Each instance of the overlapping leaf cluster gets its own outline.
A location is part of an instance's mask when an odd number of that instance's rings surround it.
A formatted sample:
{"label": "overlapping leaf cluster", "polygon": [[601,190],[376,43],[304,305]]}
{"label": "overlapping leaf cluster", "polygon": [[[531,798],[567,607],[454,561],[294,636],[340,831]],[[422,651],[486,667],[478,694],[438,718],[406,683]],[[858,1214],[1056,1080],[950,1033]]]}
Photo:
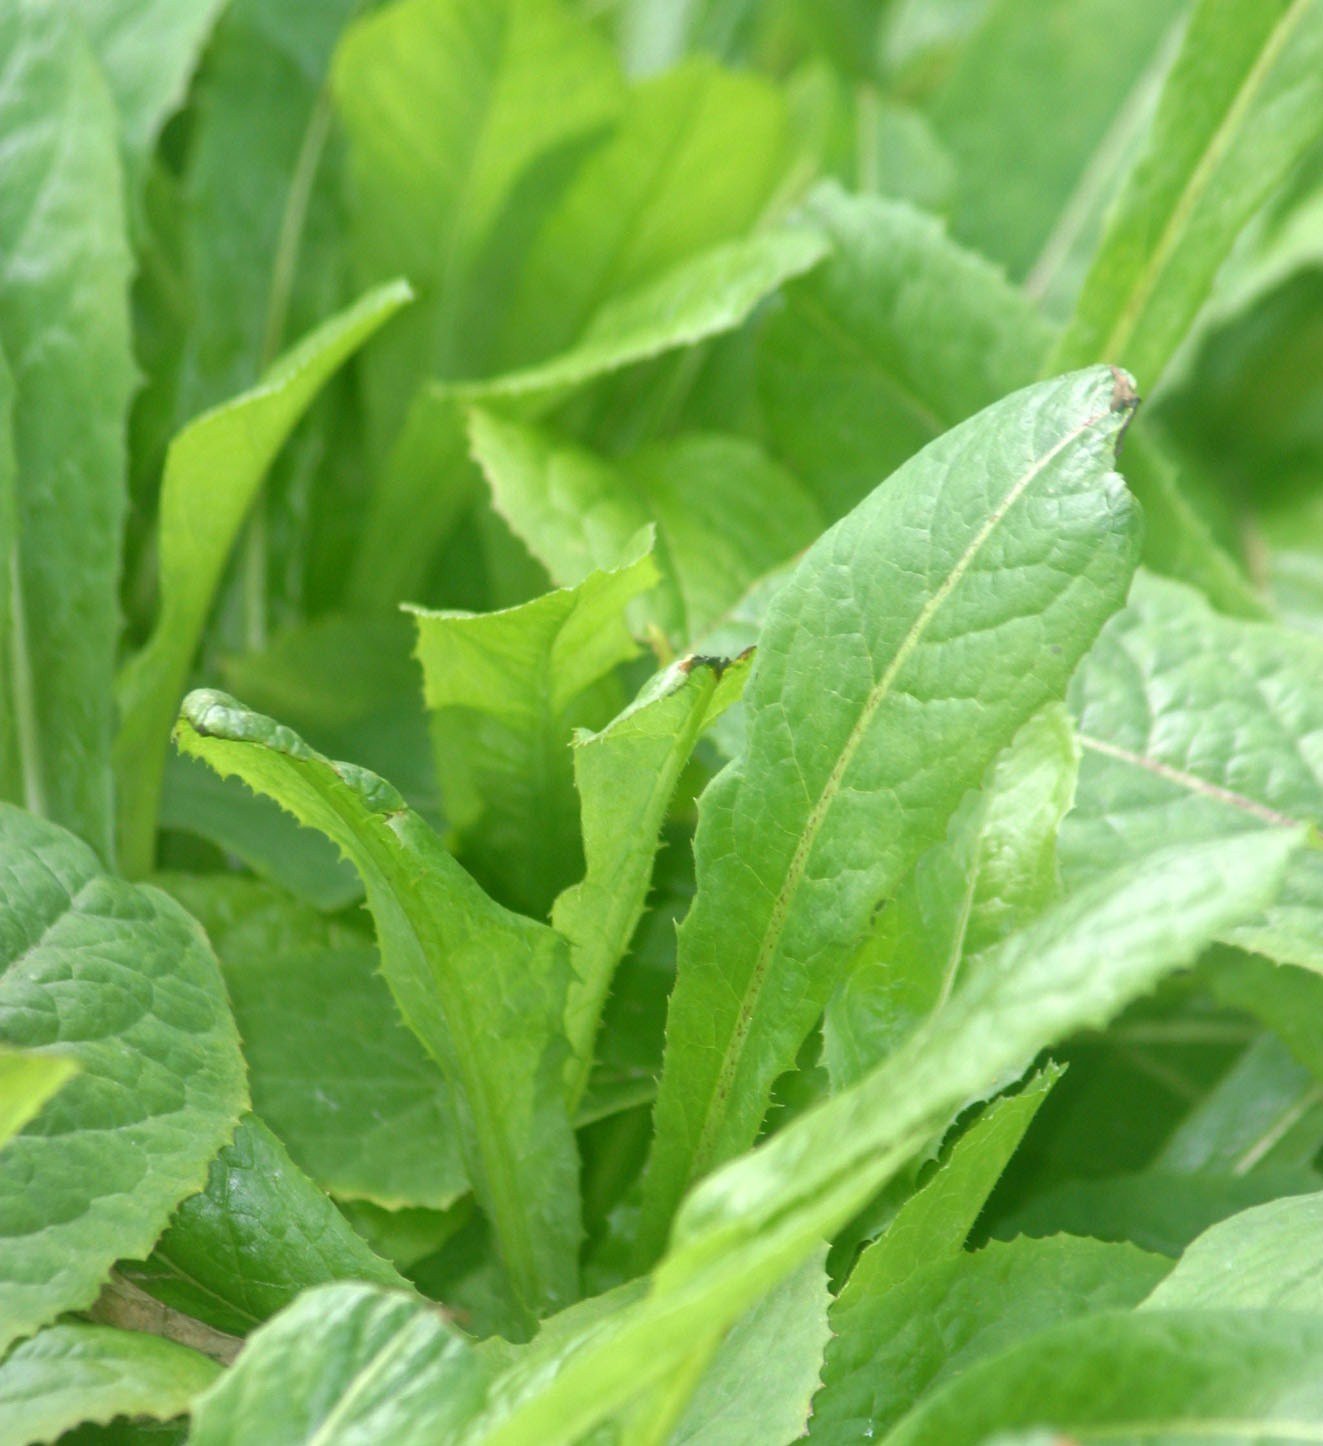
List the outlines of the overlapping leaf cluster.
{"label": "overlapping leaf cluster", "polygon": [[668,1443],[1310,1440],[1323,1435],[1323,455],[1323,0],[79,0],[8,0],[0,24],[0,1443]]}

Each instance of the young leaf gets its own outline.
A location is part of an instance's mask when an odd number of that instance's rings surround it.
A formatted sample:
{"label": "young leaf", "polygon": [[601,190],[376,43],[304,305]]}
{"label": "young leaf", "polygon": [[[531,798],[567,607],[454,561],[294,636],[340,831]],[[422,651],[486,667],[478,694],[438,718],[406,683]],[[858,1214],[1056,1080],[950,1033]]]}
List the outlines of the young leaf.
{"label": "young leaf", "polygon": [[55,1325],[19,1345],[0,1365],[0,1440],[8,1445],[55,1440],[60,1434],[86,1422],[108,1423],[117,1417],[130,1416],[165,1420],[187,1413],[194,1398],[213,1384],[221,1372],[218,1364],[198,1352],[155,1335],[97,1325],[67,1323]]}
{"label": "young leaf", "polygon": [[37,1115],[42,1107],[79,1069],[77,1062],[70,1056],[0,1047],[0,1147]]}
{"label": "young leaf", "polygon": [[[474,376],[470,336],[489,333],[488,317],[507,306],[499,274],[484,287],[480,264],[486,252],[526,234],[560,184],[566,158],[613,120],[623,99],[623,77],[602,38],[558,0],[402,0],[360,20],[348,31],[334,59],[334,93],[350,136],[351,223],[360,271],[366,280],[404,274],[419,290],[421,303],[373,358],[366,376],[374,426],[385,443],[402,423],[412,391],[424,378]],[[518,185],[541,162],[527,194]]]}
{"label": "young leaf", "polygon": [[575,725],[601,726],[618,705],[603,684],[612,670],[639,650],[625,623],[628,603],[655,584],[658,573],[650,552],[636,552],[611,571],[593,572],[576,587],[561,589],[504,611],[486,614],[415,611],[417,647],[445,812],[458,837],[460,856],[484,885],[510,907],[544,918],[557,894],[576,877],[582,862],[570,743]]}
{"label": "young leaf", "polygon": [[290,1303],[305,1289],[352,1278],[385,1287],[405,1288],[406,1283],[395,1270],[369,1248],[316,1185],[292,1162],[283,1145],[256,1116],[246,1115],[233,1140],[212,1163],[205,1189],[183,1202],[152,1254],[140,1264],[124,1263],[119,1269],[129,1281],[170,1307],[228,1334],[242,1335]]}
{"label": "young leaf", "polygon": [[494,506],[561,587],[576,584],[593,569],[612,566],[639,532],[650,524],[656,529],[661,585],[650,607],[662,629],[688,647],[704,637],[756,580],[810,544],[823,529],[820,512],[797,481],[748,440],[717,434],[690,434],[649,445],[623,458],[609,460],[551,434],[478,409],[470,414],[470,442],[492,490]]}
{"label": "young leaf", "polygon": [[255,389],[193,421],[173,442],[166,460],[160,503],[160,610],[150,641],[126,666],[120,685],[121,722],[115,750],[120,809],[119,837],[124,869],[138,875],[151,868],[165,754],[171,724],[222,573],[243,521],[275,455],[329,376],[411,298],[408,287],[398,282],[370,292],[348,310],[319,328],[275,363]]}
{"label": "young leaf", "polygon": [[961,1251],[944,1260],[923,1266],[902,1283],[882,1292],[846,1288],[831,1312],[833,1337],[827,1352],[822,1389],[815,1398],[810,1440],[821,1444],[886,1438],[911,1408],[975,1365],[1060,1322],[1139,1304],[1170,1269],[1170,1262],[1128,1246],[1063,1236],[1047,1240],[1021,1239],[990,1244],[975,1253]]}
{"label": "young leaf", "polygon": [[674,1206],[689,1183],[754,1140],[775,1078],[787,1068],[868,929],[873,911],[899,884],[923,848],[941,836],[965,792],[1032,713],[1064,691],[1071,672],[1127,589],[1137,553],[1137,517],[1112,466],[1115,444],[1134,403],[1125,380],[1099,368],[1020,392],[934,442],[813,547],[773,601],[746,695],[748,748],[705,792],[695,846],[699,895],[683,926],[647,1189],[646,1243],[656,1251]]}
{"label": "young leaf", "polygon": [[434,833],[383,780],[349,764],[332,764],[282,727],[215,692],[199,691],[187,698],[175,735],[180,748],[274,798],[304,823],[328,835],[360,870],[376,924],[383,969],[402,1014],[448,1077],[468,1175],[494,1227],[506,1270],[527,1312],[573,1298],[578,1232],[576,1164],[563,1094],[563,1016],[569,972],[563,943],[546,927],[508,912],[489,899],[445,850]]}
{"label": "young leaf", "polygon": [[[1292,819],[1315,823],[1323,818],[1323,763],[1307,741],[1323,727],[1323,654],[1314,641],[1281,628],[1220,618],[1196,593],[1169,582],[1144,576],[1136,587],[1130,605],[1106,630],[1073,684],[1071,698],[1084,751],[1077,805],[1062,830],[1062,864],[1068,886],[1180,839],[1194,840],[1235,828],[1256,832]],[[1294,862],[1287,887],[1261,920],[1243,921],[1232,940],[1283,962],[1323,968],[1323,852],[1309,849]]]}
{"label": "young leaf", "polygon": [[1323,1308],[1323,1267],[1318,1246],[1323,1239],[1323,1196],[1305,1195],[1267,1202],[1215,1225],[1188,1247],[1174,1270],[1144,1303],[1144,1311],[1250,1309],[1271,1307],[1318,1315]]}
{"label": "young leaf", "polygon": [[977,966],[977,955],[1032,919],[1060,890],[1055,848],[1058,830],[1074,799],[1079,752],[1069,718],[1058,704],[1029,720],[994,766],[982,793],[970,797],[954,816],[946,838],[923,855],[883,913],[876,930],[826,1011],[823,1052],[835,1085],[856,1080],[948,998],[962,974]]}
{"label": "young leaf", "polygon": [[[594,314],[609,299],[640,287],[696,253],[746,234],[759,221],[787,167],[791,150],[785,106],[777,89],[752,74],[724,72],[706,58],[696,58],[632,88],[612,137],[586,159],[531,243],[518,273],[516,290],[496,319],[496,334],[487,369],[497,373],[572,347]],[[741,157],[737,169],[724,163],[732,153]]]}
{"label": "young leaf", "polygon": [[179,1200],[202,1186],[208,1163],[230,1134],[246,1100],[242,1060],[218,967],[201,931],[179,906],[158,891],[128,884],[104,874],[91,849],[60,829],[9,806],[0,806],[0,1038],[6,1045],[58,1051],[76,1062],[79,1070],[0,1153],[0,1343],[28,1334],[61,1312],[89,1305],[117,1257],[147,1254]]}
{"label": "young leaf", "polygon": [[1235,1439],[1269,1441],[1308,1440],[1323,1430],[1323,1388],[1317,1370],[1317,1355],[1323,1347],[1323,1321],[1291,1311],[1173,1311],[1110,1313],[1068,1323],[1031,1338],[1007,1352],[977,1364],[920,1407],[888,1438],[889,1446],[977,1446],[1004,1430],[1049,1424],[1059,1437],[1133,1440]]}
{"label": "young leaf", "polygon": [[863,1251],[838,1299],[844,1307],[857,1296],[878,1297],[907,1280],[917,1269],[962,1250],[985,1204],[1047,1095],[1060,1076],[1060,1069],[1046,1068],[1017,1093],[994,1100],[955,1142],[946,1160],[928,1182],[904,1202],[882,1236]]}
{"label": "young leaf", "polygon": [[598,733],[577,733],[573,753],[586,867],[584,877],[557,897],[551,916],[554,928],[569,941],[573,975],[565,1017],[573,1055],[570,1097],[572,1108],[582,1097],[593,1055],[594,1038],[614,972],[627,949],[644,910],[661,828],[680,774],[703,731],[740,695],[748,662],[728,663],[690,656],[658,675],[629,707]]}
{"label": "young leaf", "polygon": [[1180,53],[1170,73],[1144,150],[1117,203],[1072,318],[1047,370],[1103,359],[1130,368],[1146,387],[1154,387],[1210,291],[1215,274],[1244,227],[1318,136],[1318,115],[1323,104],[1323,6],[1316,0],[1200,0],[1192,12]]}
{"label": "young leaf", "polygon": [[1115,875],[1057,905],[1036,923],[1007,941],[929,1027],[859,1084],[807,1112],[751,1153],[720,1170],[691,1193],[679,1217],[671,1250],[653,1276],[648,1295],[591,1332],[532,1346],[523,1360],[494,1384],[478,1438],[487,1446],[531,1446],[557,1430],[574,1440],[653,1382],[664,1379],[691,1356],[696,1341],[723,1328],[834,1233],[971,1098],[983,1097],[1050,1043],[1079,1028],[1101,1024],[1168,972],[1190,962],[1229,921],[1256,911],[1280,886],[1288,856],[1301,843],[1299,831],[1282,830],[1259,839],[1235,836],[1175,851]]}
{"label": "young leaf", "polygon": [[903,203],[848,195],[835,186],[824,186],[811,198],[806,215],[830,237],[833,253],[826,264],[786,289],[784,307],[769,320],[758,346],[759,386],[766,422],[778,454],[814,492],[832,518],[840,515],[934,437],[1034,378],[1050,344],[1050,329],[1030,305],[989,263],[951,242],[939,223]]}
{"label": "young leaf", "polygon": [[195,1404],[191,1446],[229,1446],[241,1440],[254,1446],[342,1446],[369,1441],[458,1441],[484,1394],[491,1368],[438,1308],[408,1296],[347,1283],[307,1292],[295,1305],[253,1335],[238,1364]]}
{"label": "young leaf", "polygon": [[5,534],[14,580],[9,646],[15,696],[5,699],[20,727],[22,794],[9,796],[81,834],[108,860],[113,852],[110,763],[114,660],[119,629],[118,576],[125,498],[124,427],[135,372],[130,343],[128,300],[130,272],[114,106],[72,6],[20,0],[0,11],[0,129],[7,155],[0,195],[0,234],[6,238],[0,280],[0,342],[12,370],[14,447],[18,471],[16,529]]}

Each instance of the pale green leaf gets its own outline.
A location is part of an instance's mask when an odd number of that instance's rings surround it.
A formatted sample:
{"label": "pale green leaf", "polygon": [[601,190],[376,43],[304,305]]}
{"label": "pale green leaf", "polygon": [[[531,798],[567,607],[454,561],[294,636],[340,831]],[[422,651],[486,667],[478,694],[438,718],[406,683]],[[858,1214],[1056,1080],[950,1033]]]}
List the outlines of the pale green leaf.
{"label": "pale green leaf", "polygon": [[290,1309],[253,1335],[239,1362],[195,1405],[191,1446],[327,1446],[372,1442],[455,1442],[482,1398],[490,1368],[439,1309],[415,1298],[355,1284],[342,1284],[308,1292]]}
{"label": "pale green leaf", "polygon": [[635,538],[634,555],[618,558],[612,570],[593,572],[575,587],[560,589],[513,608],[486,614],[416,610],[417,647],[445,816],[457,835],[459,856],[485,886],[511,907],[544,918],[557,894],[580,874],[583,861],[570,744],[575,726],[602,727],[620,704],[619,690],[608,686],[613,668],[637,655],[638,647],[627,626],[626,609],[634,598],[654,586],[658,575],[650,550],[639,552]]}
{"label": "pale green leaf", "polygon": [[155,889],[131,885],[104,874],[90,848],[55,826],[0,805],[0,1037],[6,1045],[59,1052],[76,1062],[78,1072],[0,1153],[0,1335],[7,1344],[68,1310],[88,1306],[118,1257],[147,1254],[180,1199],[202,1187],[208,1163],[231,1133],[245,1102],[243,1065],[219,970],[202,931],[177,904]]}
{"label": "pale green leaf", "polygon": [[1265,1203],[1221,1222],[1192,1242],[1170,1275],[1144,1303],[1144,1310],[1229,1309],[1279,1308],[1319,1315],[1323,1310],[1323,1196],[1303,1195]]}
{"label": "pale green leaf", "polygon": [[470,416],[470,442],[491,488],[495,507],[561,587],[577,583],[593,569],[613,566],[642,528],[654,526],[662,584],[647,608],[662,628],[686,647],[705,637],[756,580],[807,546],[823,528],[820,513],[798,482],[749,441],[719,434],[689,434],[647,446],[626,456],[609,460],[550,433],[476,409]]}
{"label": "pale green leaf", "polygon": [[1112,465],[1116,440],[1134,403],[1124,380],[1100,368],[1019,392],[933,443],[811,549],[772,603],[745,698],[749,730],[746,750],[703,795],[696,843],[698,897],[680,933],[679,976],[671,1006],[648,1189],[648,1244],[656,1250],[676,1202],[688,1184],[754,1140],[776,1076],[786,1070],[870,927],[873,911],[900,883],[925,847],[940,839],[964,794],[1034,712],[1063,693],[1075,664],[1122,601],[1135,563],[1138,517]]}
{"label": "pale green leaf", "polygon": [[63,1432],[85,1422],[106,1423],[123,1415],[163,1420],[186,1414],[193,1399],[214,1383],[220,1372],[219,1365],[196,1351],[157,1336],[96,1325],[59,1324],[22,1343],[0,1365],[0,1446],[27,1446],[33,1442],[52,1441]]}
{"label": "pale green leaf", "polygon": [[578,1233],[576,1162],[561,1082],[564,1063],[563,1016],[569,972],[564,944],[549,929],[496,906],[444,849],[437,837],[386,782],[362,769],[326,760],[286,729],[214,692],[191,693],[175,733],[180,748],[274,798],[304,823],[328,835],[362,874],[378,932],[383,970],[402,1015],[448,1076],[466,1170],[494,1228],[505,1265],[522,1305],[529,1312],[573,1297]]}
{"label": "pale green leaf", "polygon": [[835,1085],[859,1078],[933,1011],[942,1008],[962,974],[978,966],[977,955],[1040,913],[1060,889],[1055,846],[1061,822],[1073,802],[1079,754],[1070,721],[1059,704],[1030,719],[995,764],[981,793],[968,798],[954,816],[946,838],[925,853],[887,906],[859,958],[828,1007],[824,1027],[824,1054]]}
{"label": "pale green leaf", "polygon": [[567,1007],[567,1029],[575,1059],[570,1088],[571,1104],[581,1099],[593,1053],[594,1038],[615,970],[627,950],[644,910],[661,829],[680,775],[703,731],[740,695],[748,664],[689,657],[657,675],[622,713],[597,733],[579,732],[574,739],[573,756],[586,867],[584,877],[556,898],[551,917],[554,928],[569,941],[573,977]]}
{"label": "pale green leaf", "polygon": [[[1146,577],[1136,586],[1130,605],[1106,630],[1072,686],[1071,700],[1084,750],[1077,804],[1062,830],[1062,865],[1069,885],[1154,849],[1235,829],[1257,832],[1293,820],[1316,824],[1323,816],[1323,758],[1318,741],[1323,732],[1323,654],[1315,641],[1282,628],[1218,617],[1198,595],[1173,583]],[[1243,921],[1231,940],[1283,962],[1323,968],[1323,852],[1309,849],[1295,861],[1283,894],[1259,920]]]}
{"label": "pale green leaf", "polygon": [[829,262],[786,289],[784,307],[768,321],[758,348],[759,381],[766,422],[776,453],[813,490],[833,518],[847,509],[932,438],[1034,378],[1051,341],[1048,325],[988,262],[951,242],[937,221],[900,202],[848,195],[833,185],[817,191],[805,211],[833,243]]}
{"label": "pale green leaf", "polygon": [[1058,1323],[1108,1310],[1138,1305],[1170,1268],[1170,1262],[1128,1246],[1059,1235],[1054,1239],[995,1242],[974,1253],[963,1252],[920,1268],[904,1282],[880,1293],[847,1288],[831,1311],[832,1340],[828,1348],[822,1389],[815,1398],[810,1440],[823,1445],[884,1438],[924,1398],[979,1363]]}
{"label": "pale green leaf", "polygon": [[71,5],[15,0],[0,11],[0,128],[6,155],[0,198],[0,232],[5,238],[0,278],[0,341],[12,372],[14,450],[17,462],[17,530],[6,534],[13,572],[9,654],[21,766],[21,791],[9,796],[81,834],[108,860],[113,850],[110,756],[113,713],[113,669],[119,629],[119,557],[125,509],[125,420],[135,376],[130,344],[128,301],[130,270],[114,104]]}
{"label": "pale green leaf", "polygon": [[228,1334],[241,1335],[292,1302],[303,1290],[345,1279],[358,1279],[380,1286],[405,1288],[406,1282],[361,1239],[326,1196],[291,1160],[283,1145],[257,1117],[249,1115],[242,1120],[233,1140],[212,1163],[205,1189],[183,1203],[150,1256],[140,1263],[123,1263],[119,1269],[127,1279],[168,1306]]}
{"label": "pale green leaf", "polygon": [[1144,148],[1115,205],[1071,322],[1049,369],[1101,359],[1130,368],[1146,387],[1153,388],[1210,292],[1217,271],[1246,224],[1318,136],[1318,118],[1323,102],[1323,6],[1316,0],[1198,0],[1162,95]]}
{"label": "pale green leaf", "polygon": [[25,1126],[39,1112],[42,1107],[80,1068],[71,1056],[0,1047],[0,1146]]}
{"label": "pale green leaf", "polygon": [[272,462],[290,432],[332,373],[410,299],[409,287],[399,282],[379,288],[311,334],[273,365],[256,388],[193,421],[172,443],[165,465],[160,504],[160,606],[155,628],[147,644],[126,666],[120,684],[121,723],[115,750],[120,809],[120,845],[126,871],[141,874],[151,867],[165,753],[171,725],[224,568],[245,517]]}
{"label": "pale green leaf", "polygon": [[1316,1368],[1323,1345],[1323,1322],[1293,1311],[1207,1311],[1108,1313],[1068,1323],[1031,1338],[1011,1350],[977,1364],[913,1414],[888,1438],[889,1446],[980,1446],[1001,1429],[1049,1426],[1059,1437],[1144,1442],[1212,1441],[1297,1442],[1323,1436],[1323,1382]]}
{"label": "pale green leaf", "polygon": [[220,960],[244,1046],[255,1110],[274,1130],[299,1165],[338,1199],[370,1200],[391,1210],[411,1205],[443,1209],[467,1189],[444,1076],[401,1021],[369,939],[252,880],[220,876],[191,878],[175,875],[158,881],[204,925]]}
{"label": "pale green leaf", "polygon": [[653,1276],[648,1295],[574,1338],[531,1347],[523,1361],[494,1384],[476,1439],[486,1446],[532,1446],[556,1430],[574,1440],[653,1382],[663,1380],[689,1358],[696,1342],[729,1324],[837,1230],[971,1098],[983,1097],[1050,1043],[1082,1027],[1100,1025],[1165,974],[1190,962],[1231,920],[1252,913],[1279,887],[1288,855],[1300,842],[1299,832],[1283,830],[1260,839],[1237,836],[1167,854],[1120,873],[1065,901],[1005,944],[932,1025],[858,1085],[812,1109],[750,1154],[719,1171],[693,1191],[679,1217],[671,1251]]}
{"label": "pale green leaf", "polygon": [[24,799],[22,768],[22,736],[32,734],[35,725],[30,716],[19,723],[19,702],[23,695],[15,668],[22,643],[15,630],[15,573],[17,558],[14,542],[17,537],[17,468],[14,450],[13,414],[14,386],[4,351],[0,346],[0,540],[0,627],[0,799]]}

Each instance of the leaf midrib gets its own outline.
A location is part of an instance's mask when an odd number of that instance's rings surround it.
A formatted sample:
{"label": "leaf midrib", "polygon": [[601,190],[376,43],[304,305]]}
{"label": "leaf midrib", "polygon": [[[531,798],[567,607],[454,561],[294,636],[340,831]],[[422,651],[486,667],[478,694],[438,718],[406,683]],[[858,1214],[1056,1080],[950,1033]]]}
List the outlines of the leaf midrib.
{"label": "leaf midrib", "polygon": [[1003,496],[914,620],[883,674],[868,695],[815,804],[808,815],[768,919],[735,1025],[724,1051],[713,1091],[710,1095],[691,1163],[690,1180],[706,1171],[752,1026],[761,992],[814,845],[850,767],[875,717],[933,620],[1004,519],[1037,478],[1069,447],[1113,412],[1109,407],[1086,418],[1034,462]]}

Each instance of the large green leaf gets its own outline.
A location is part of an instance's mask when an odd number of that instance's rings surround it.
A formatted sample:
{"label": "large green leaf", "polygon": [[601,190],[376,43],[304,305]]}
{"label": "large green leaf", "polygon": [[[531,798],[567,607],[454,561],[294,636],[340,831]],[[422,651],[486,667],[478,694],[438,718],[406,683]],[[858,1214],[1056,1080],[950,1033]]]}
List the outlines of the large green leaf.
{"label": "large green leaf", "polygon": [[479,1439],[487,1446],[531,1446],[557,1431],[574,1440],[630,1397],[680,1368],[701,1341],[722,1329],[843,1225],[900,1166],[938,1132],[961,1106],[1015,1074],[1046,1045],[1081,1027],[1103,1023],[1169,971],[1191,961],[1230,920],[1250,914],[1280,886],[1286,859],[1301,839],[1298,831],[1283,830],[1260,839],[1233,835],[1214,844],[1176,850],[1116,875],[1068,899],[1005,944],[926,1030],[858,1085],[823,1103],[697,1187],[680,1214],[670,1253],[655,1273],[647,1296],[569,1340],[538,1344],[493,1387]]}
{"label": "large green leaf", "polygon": [[467,1189],[445,1079],[413,1035],[404,1028],[369,941],[357,932],[252,880],[219,876],[189,877],[174,875],[159,880],[205,927],[220,960],[244,1045],[255,1110],[273,1129],[298,1163],[324,1188],[341,1199],[368,1200],[391,1210],[407,1206],[445,1208]]}
{"label": "large green leaf", "polygon": [[1170,1268],[1170,1262],[1128,1246],[1062,1236],[1047,1240],[1022,1239],[989,1245],[975,1253],[959,1252],[948,1259],[923,1266],[902,1283],[882,1292],[846,1288],[831,1312],[833,1338],[827,1352],[822,1389],[815,1398],[810,1440],[821,1444],[885,1438],[905,1414],[929,1394],[978,1363],[1059,1322],[1140,1303]]}
{"label": "large green leaf", "polygon": [[0,1365],[0,1442],[5,1446],[28,1446],[32,1442],[49,1441],[83,1422],[107,1423],[119,1416],[149,1417],[162,1420],[185,1414],[194,1398],[214,1383],[221,1370],[215,1362],[193,1350],[157,1336],[96,1325],[60,1324],[46,1330],[18,1346]]}
{"label": "large green leaf", "polygon": [[114,105],[71,5],[19,0],[0,12],[0,128],[7,154],[0,207],[6,261],[0,276],[0,342],[12,370],[14,447],[18,470],[16,529],[5,536],[13,570],[13,611],[7,618],[14,695],[4,699],[18,732],[21,790],[7,795],[79,833],[109,859],[112,849],[110,752],[113,711],[113,670],[119,626],[118,573],[125,500],[124,427],[135,372],[130,347],[128,304],[130,271]]}
{"label": "large green leaf", "polygon": [[584,876],[556,899],[551,916],[554,927],[569,941],[573,977],[567,1007],[567,1029],[574,1057],[570,1090],[571,1104],[581,1099],[593,1053],[594,1038],[616,967],[625,954],[644,911],[661,829],[681,772],[705,728],[740,695],[748,663],[689,657],[657,675],[628,707],[599,732],[576,734],[573,755],[586,866]]}
{"label": "large green leaf", "polygon": [[183,103],[198,59],[225,0],[90,0],[84,0],[77,9],[111,88],[120,113],[123,143],[134,180],[139,178],[165,122]]}
{"label": "large green leaf", "polygon": [[283,1145],[257,1117],[249,1115],[242,1120],[233,1142],[225,1147],[212,1164],[205,1189],[184,1202],[150,1256],[144,1262],[122,1264],[121,1271],[133,1283],[172,1308],[231,1335],[242,1335],[294,1300],[304,1289],[352,1278],[387,1287],[405,1287],[397,1271],[368,1247],[319,1188],[292,1162]]}
{"label": "large green leaf", "polygon": [[70,1056],[79,1071],[0,1153],[0,1340],[11,1342],[66,1311],[89,1305],[117,1257],[147,1254],[180,1199],[203,1186],[208,1162],[229,1136],[246,1099],[242,1060],[219,969],[200,929],[179,906],[155,889],[133,886],[103,873],[91,849],[62,830],[8,806],[0,806],[0,961],[0,1038],[6,1044]]}
{"label": "large green leaf", "polygon": [[411,298],[408,286],[398,282],[373,290],[348,310],[316,330],[274,364],[256,388],[195,420],[175,439],[167,456],[161,492],[159,613],[152,637],[125,669],[120,686],[121,722],[115,752],[120,811],[120,844],[125,870],[136,875],[151,868],[165,754],[172,722],[223,571],[245,517],[277,452],[330,375]]}
{"label": "large green leaf", "polygon": [[644,447],[622,458],[607,459],[545,431],[476,409],[470,419],[470,442],[492,490],[494,506],[561,587],[579,582],[591,569],[613,566],[642,528],[655,527],[662,582],[648,610],[662,629],[688,647],[706,635],[755,581],[808,545],[822,529],[821,514],[796,480],[747,440],[719,434],[689,434]]}
{"label": "large green leaf", "polygon": [[[426,376],[473,376],[470,334],[485,335],[488,312],[506,304],[498,258],[524,237],[563,183],[564,158],[614,119],[623,98],[623,81],[608,48],[592,29],[556,0],[401,0],[355,23],[337,53],[333,75],[335,95],[351,139],[352,225],[360,273],[369,281],[403,273],[419,289],[420,305],[374,358],[367,377],[375,422],[385,442],[403,419],[411,392]],[[484,287],[480,268],[486,252],[486,263],[497,272]]]}
{"label": "large green leaf", "polygon": [[874,910],[899,884],[924,848],[941,837],[967,789],[1035,711],[1064,692],[1069,675],[1127,589],[1137,550],[1137,516],[1112,465],[1115,444],[1134,403],[1125,379],[1099,368],[1020,392],[934,442],[812,548],[773,602],[745,697],[749,732],[746,751],[704,793],[695,847],[699,895],[681,930],[678,982],[671,1006],[648,1189],[648,1244],[656,1250],[675,1204],[690,1182],[749,1144],[757,1134],[775,1077],[787,1069],[870,926]]}
{"label": "large green leaf", "polygon": [[889,903],[860,956],[828,1007],[824,1024],[824,1053],[834,1084],[856,1080],[949,998],[961,974],[977,966],[978,954],[1039,913],[1060,889],[1055,849],[1058,831],[1074,797],[1079,752],[1069,718],[1058,704],[1029,721],[994,766],[981,794],[972,795],[954,816],[946,838],[925,853]]}
{"label": "large green leaf", "polygon": [[564,1062],[563,1016],[569,973],[565,946],[549,929],[496,906],[443,848],[439,839],[384,780],[348,764],[332,764],[287,730],[214,691],[190,694],[175,733],[180,748],[274,798],[304,823],[328,835],[361,872],[378,931],[383,970],[403,1016],[448,1076],[468,1175],[494,1227],[504,1263],[521,1303],[528,1312],[573,1298],[578,1234],[576,1163],[561,1079]]}
{"label": "large green leaf", "polygon": [[1145,147],[1118,200],[1051,369],[1102,359],[1131,368],[1145,387],[1154,387],[1211,289],[1216,272],[1247,222],[1318,137],[1318,116],[1323,103],[1323,5],[1316,0],[1198,0],[1165,87]]}
{"label": "large green leaf", "polygon": [[253,1336],[241,1359],[195,1407],[191,1446],[305,1446],[349,1446],[349,1442],[456,1441],[483,1395],[490,1368],[441,1311],[418,1299],[345,1283],[306,1293],[295,1305]]}
{"label": "large green leaf", "polygon": [[[1155,848],[1236,828],[1257,831],[1294,819],[1317,824],[1323,817],[1323,762],[1311,741],[1323,726],[1323,653],[1316,642],[1282,628],[1218,617],[1198,595],[1173,583],[1145,576],[1136,587],[1129,607],[1108,627],[1071,687],[1084,752],[1077,804],[1062,830],[1062,864],[1070,884]],[[1242,922],[1234,941],[1281,961],[1323,969],[1323,852],[1311,850],[1298,857],[1283,895],[1259,920]]]}
{"label": "large green leaf", "polygon": [[768,322],[759,344],[760,385],[768,429],[778,454],[816,492],[832,517],[839,515],[936,435],[1034,378],[1049,347],[1051,331],[1031,306],[988,262],[954,244],[936,221],[903,203],[849,195],[830,185],[815,193],[806,213],[829,234],[834,251],[826,264],[786,289],[785,306]]}
{"label": "large green leaf", "polygon": [[639,551],[636,537],[634,555],[617,560],[612,570],[589,573],[576,587],[560,589],[513,608],[486,614],[416,611],[417,645],[445,814],[458,839],[460,858],[503,903],[544,918],[557,894],[579,875],[583,863],[570,743],[575,726],[601,727],[619,705],[619,691],[608,686],[612,670],[639,652],[625,620],[629,603],[656,583],[658,573],[650,551]]}
{"label": "large green leaf", "polygon": [[1209,1311],[1110,1313],[1067,1323],[975,1366],[913,1414],[889,1438],[889,1446],[976,1446],[1011,1428],[1050,1427],[1059,1437],[1137,1442],[1218,1441],[1290,1442],[1315,1439],[1323,1430],[1323,1383],[1317,1370],[1318,1353],[1323,1347],[1323,1321],[1290,1311]]}

